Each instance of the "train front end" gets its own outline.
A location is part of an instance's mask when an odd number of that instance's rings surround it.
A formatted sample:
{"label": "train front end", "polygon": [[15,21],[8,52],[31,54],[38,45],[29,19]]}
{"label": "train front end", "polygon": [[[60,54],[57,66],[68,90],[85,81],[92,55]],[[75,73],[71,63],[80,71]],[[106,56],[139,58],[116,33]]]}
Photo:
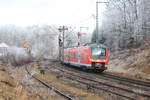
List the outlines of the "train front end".
{"label": "train front end", "polygon": [[104,66],[107,65],[109,60],[108,57],[108,48],[105,46],[101,44],[97,44],[99,45],[94,45],[90,46],[91,55],[90,59],[91,65],[91,67],[102,72],[103,71],[107,69],[108,68]]}

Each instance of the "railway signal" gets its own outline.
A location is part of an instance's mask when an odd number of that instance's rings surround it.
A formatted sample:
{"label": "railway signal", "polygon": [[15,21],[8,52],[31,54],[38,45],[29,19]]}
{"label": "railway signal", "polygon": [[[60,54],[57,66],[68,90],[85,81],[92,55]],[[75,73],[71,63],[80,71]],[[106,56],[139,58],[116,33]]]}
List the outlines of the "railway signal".
{"label": "railway signal", "polygon": [[84,34],[85,35],[87,33],[83,33],[81,32],[83,28],[87,29],[88,31],[89,27],[80,27],[80,32],[77,33],[78,41],[78,47],[80,44],[80,37]]}
{"label": "railway signal", "polygon": [[[61,60],[61,54],[62,56],[62,62],[64,62],[64,34],[67,29],[68,31],[68,28],[64,26],[63,26],[59,28],[58,27],[59,32],[62,32],[62,39],[59,33],[59,60]],[[61,52],[62,50],[62,54]]]}
{"label": "railway signal", "polygon": [[78,47],[80,44],[80,38],[81,36],[87,34],[85,33],[78,32],[77,34],[78,40]]}

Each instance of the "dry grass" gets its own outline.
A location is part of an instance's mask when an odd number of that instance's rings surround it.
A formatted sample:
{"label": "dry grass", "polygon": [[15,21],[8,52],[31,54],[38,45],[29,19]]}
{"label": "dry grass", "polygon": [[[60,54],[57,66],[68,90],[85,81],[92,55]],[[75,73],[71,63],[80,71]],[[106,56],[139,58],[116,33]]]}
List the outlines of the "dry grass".
{"label": "dry grass", "polygon": [[0,100],[42,100],[37,98],[39,97],[34,96],[35,94],[36,93],[32,93],[32,94],[27,91],[23,88],[21,84],[20,84],[23,78],[26,74],[24,70],[22,69],[24,68],[20,68],[16,69],[18,68],[7,67],[9,66],[8,64],[4,64],[0,63]]}
{"label": "dry grass", "polygon": [[10,71],[8,67],[8,70],[6,66],[0,66],[0,100],[28,100],[27,97],[28,97],[26,91],[19,85],[17,80],[10,76],[11,69]]}

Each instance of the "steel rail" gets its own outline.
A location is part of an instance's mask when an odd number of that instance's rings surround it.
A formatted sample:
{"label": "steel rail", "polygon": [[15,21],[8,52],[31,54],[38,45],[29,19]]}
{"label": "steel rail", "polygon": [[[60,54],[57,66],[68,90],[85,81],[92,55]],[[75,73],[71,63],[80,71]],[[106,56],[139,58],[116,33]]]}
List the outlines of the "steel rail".
{"label": "steel rail", "polygon": [[[128,96],[123,95],[119,93],[114,92],[112,91],[98,86],[92,85],[84,81],[79,80],[78,78],[84,79],[87,80],[94,82],[92,79],[89,79],[81,76],[75,75],[68,73],[67,72],[62,70],[63,69],[59,69],[60,71],[65,72],[64,74],[68,74],[73,76],[74,77],[75,76],[77,78],[75,78],[65,76],[67,75],[63,76],[69,79],[71,79],[71,78],[76,81],[82,84],[86,85],[90,86],[89,85],[93,88],[98,90],[108,92],[115,95],[126,98],[126,99],[133,100],[137,100],[133,98]],[[105,85],[107,84],[102,84]],[[97,82],[96,80],[95,82]],[[108,84],[107,86],[109,86]]]}
{"label": "steel rail", "polygon": [[74,100],[74,99],[62,92],[58,89],[47,83],[41,80],[30,73],[26,65],[25,69],[30,76],[42,84],[48,88],[55,90],[54,91],[68,100]]}
{"label": "steel rail", "polygon": [[147,82],[135,79],[124,77],[119,76],[106,73],[102,73],[101,76],[111,78],[122,81],[124,81],[132,83],[139,85],[150,87],[150,82]]}
{"label": "steel rail", "polygon": [[[70,73],[65,71],[66,70],[60,69],[59,70],[61,71],[66,73],[64,74],[69,74],[73,76],[75,76],[79,78],[80,78],[94,82],[107,86],[115,88],[128,92],[136,94],[141,96],[150,98],[150,95],[143,93],[138,92],[131,89],[128,89],[117,86],[115,86],[111,84],[106,83],[99,81],[89,78],[85,77],[87,76],[84,77],[80,75],[79,77],[79,75],[71,74]],[[97,86],[97,88],[98,88],[98,87]]]}
{"label": "steel rail", "polygon": [[[128,82],[133,83],[137,85],[145,86],[149,87],[150,85],[150,83],[148,82],[143,81],[129,78],[124,77],[120,77],[115,75],[104,73],[102,73],[101,76],[112,79],[118,80],[122,82],[123,81],[127,83]],[[90,79],[90,78],[77,75],[76,77],[77,77],[87,80],[95,82],[103,85],[115,88],[128,92],[133,93],[137,95],[150,98],[150,95],[148,94],[146,94],[142,91],[143,92],[135,91],[132,89],[128,89],[117,86],[110,84],[94,80],[95,79]],[[112,91],[110,91],[106,89],[99,87],[95,87],[100,89],[101,89],[101,90],[109,92],[113,94],[117,94],[116,95],[118,94]],[[128,97],[127,95],[127,97],[121,94],[117,95],[120,96],[125,97],[129,99],[134,100],[134,98]],[[68,74],[68,72],[61,69],[62,68],[54,67],[56,68],[60,70],[61,70],[66,73],[67,72]],[[87,84],[85,82],[81,82],[79,83],[84,83]],[[78,82],[81,80],[77,80]]]}
{"label": "steel rail", "polygon": [[[113,79],[114,80],[119,81],[119,83],[130,86],[130,87],[139,88],[138,85],[139,86],[145,86],[143,87],[139,87],[142,89],[146,91],[150,91],[150,82],[140,80],[131,78],[124,77],[110,74],[106,73],[102,73],[98,74],[97,73],[93,73],[91,74],[97,75],[98,78],[104,78],[104,77],[109,79]],[[70,67],[69,70],[71,69]],[[133,84],[128,84],[131,83]],[[78,71],[80,71],[79,69]],[[138,86],[136,86],[137,84]]]}

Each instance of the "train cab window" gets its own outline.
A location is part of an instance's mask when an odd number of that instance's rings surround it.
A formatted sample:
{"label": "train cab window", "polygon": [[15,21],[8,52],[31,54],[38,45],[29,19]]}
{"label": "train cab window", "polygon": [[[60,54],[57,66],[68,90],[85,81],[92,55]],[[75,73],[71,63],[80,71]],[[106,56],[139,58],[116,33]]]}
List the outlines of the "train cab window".
{"label": "train cab window", "polygon": [[91,48],[91,53],[92,59],[105,59],[106,55],[106,48]]}

